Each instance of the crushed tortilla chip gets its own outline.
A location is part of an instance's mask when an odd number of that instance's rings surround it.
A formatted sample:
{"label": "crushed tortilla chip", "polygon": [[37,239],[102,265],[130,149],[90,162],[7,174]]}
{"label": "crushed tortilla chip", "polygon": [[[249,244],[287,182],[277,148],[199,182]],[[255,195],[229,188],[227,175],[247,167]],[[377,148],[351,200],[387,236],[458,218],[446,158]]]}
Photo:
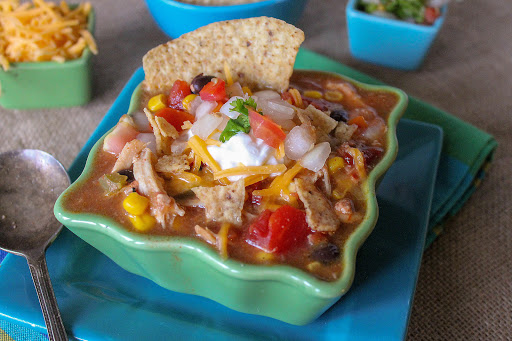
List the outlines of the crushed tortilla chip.
{"label": "crushed tortilla chip", "polygon": [[165,155],[159,158],[155,166],[155,170],[160,173],[175,173],[173,174],[181,173],[185,171],[190,170],[190,166],[189,164],[187,155]]}
{"label": "crushed tortilla chip", "polygon": [[315,231],[328,232],[336,231],[340,223],[334,210],[329,201],[313,183],[297,177],[295,180],[296,189],[300,199],[303,203],[306,211],[306,220],[311,229]]}
{"label": "crushed tortilla chip", "polygon": [[156,139],[156,145],[157,155],[162,156],[160,155],[172,154],[171,146],[173,141],[180,135],[175,128],[164,119],[156,116],[149,111],[145,107],[144,112],[149,122],[153,129],[154,134]]}
{"label": "crushed tortilla chip", "polygon": [[196,195],[204,206],[206,210],[206,219],[215,221],[231,223],[239,226],[242,222],[241,215],[245,199],[245,188],[243,179],[226,186],[220,185],[212,187],[196,187],[191,189]]}
{"label": "crushed tortilla chip", "polygon": [[326,113],[318,109],[312,105],[309,105],[305,110],[301,111],[298,116],[302,123],[306,123],[308,121],[318,130],[322,131],[324,133],[329,134],[338,125],[338,121],[337,121],[332,118]]}
{"label": "crushed tortilla chip", "polygon": [[357,130],[358,126],[356,125],[349,125],[344,122],[339,122],[335,130],[334,134],[336,138],[339,142],[337,143],[341,143],[349,141],[356,130]]}
{"label": "crushed tortilla chip", "polygon": [[251,18],[217,22],[204,26],[149,51],[143,58],[143,66],[145,74],[145,90],[151,94],[167,92],[172,86],[175,80],[180,79],[190,83],[195,76],[201,73],[223,78],[224,62],[229,65],[233,78],[237,78],[241,85],[253,88],[272,88],[279,91],[283,91],[287,89],[298,49],[304,38],[304,33],[299,29],[281,20],[267,17]]}

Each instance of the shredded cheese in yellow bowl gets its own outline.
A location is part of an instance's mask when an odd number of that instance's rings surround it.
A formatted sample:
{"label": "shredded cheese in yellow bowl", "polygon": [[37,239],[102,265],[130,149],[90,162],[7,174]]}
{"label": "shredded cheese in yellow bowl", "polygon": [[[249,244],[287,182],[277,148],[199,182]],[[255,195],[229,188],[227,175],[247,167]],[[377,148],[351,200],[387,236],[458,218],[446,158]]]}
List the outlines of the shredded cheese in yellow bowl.
{"label": "shredded cheese in yellow bowl", "polygon": [[88,19],[93,7],[87,2],[74,6],[70,6],[63,0],[59,4],[37,0],[22,3],[18,0],[1,0],[0,5],[0,64],[5,71],[9,69],[10,63],[19,62],[31,62],[50,61],[63,62],[80,58],[87,46],[94,55],[98,53],[97,45],[91,33],[88,29]]}

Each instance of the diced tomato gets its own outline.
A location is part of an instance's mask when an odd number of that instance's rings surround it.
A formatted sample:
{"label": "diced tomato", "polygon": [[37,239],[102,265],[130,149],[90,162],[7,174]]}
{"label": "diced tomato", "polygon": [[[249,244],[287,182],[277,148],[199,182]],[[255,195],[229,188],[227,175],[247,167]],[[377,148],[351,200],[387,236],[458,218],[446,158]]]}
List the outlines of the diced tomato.
{"label": "diced tomato", "polygon": [[169,123],[175,127],[178,132],[182,132],[182,126],[185,121],[190,121],[192,124],[196,118],[194,116],[184,111],[171,108],[170,107],[161,109],[155,113],[155,116],[161,117],[165,119]]}
{"label": "diced tomato", "polygon": [[381,158],[384,153],[384,149],[380,147],[376,146],[367,146],[363,148],[360,148],[363,154],[366,168],[369,169],[373,168]]}
{"label": "diced tomato", "polygon": [[171,89],[169,94],[168,103],[169,107],[176,109],[184,109],[182,102],[185,97],[191,94],[191,91],[188,83],[184,81],[180,80],[176,80],[173,85]]}
{"label": "diced tomato", "polygon": [[368,123],[367,122],[363,116],[357,116],[352,118],[346,123],[349,125],[355,124],[356,125],[360,128],[362,129],[366,129],[368,127]]}
{"label": "diced tomato", "polygon": [[199,93],[202,100],[207,101],[225,101],[226,96],[226,92],[225,83],[222,79],[215,78],[205,85]]}
{"label": "diced tomato", "polygon": [[281,143],[286,139],[286,135],[280,127],[270,119],[266,117],[261,115],[255,111],[249,109],[249,120],[254,136],[261,139],[268,145],[274,148],[278,148]]}
{"label": "diced tomato", "polygon": [[246,192],[248,195],[247,201],[248,199],[248,201],[254,204],[260,204],[262,199],[261,196],[253,196],[253,194],[252,194],[254,190],[260,190],[264,188],[263,181],[260,181],[245,187],[247,188],[246,189]]}
{"label": "diced tomato", "polygon": [[440,16],[440,12],[439,8],[431,7],[427,7],[425,8],[424,17],[424,23],[428,25],[430,25],[434,24],[435,20]]}
{"label": "diced tomato", "polygon": [[301,247],[307,241],[307,236],[311,231],[307,224],[306,219],[305,212],[291,206],[285,205],[279,208],[274,212],[267,210],[263,211],[259,217],[252,223],[249,229],[249,234],[247,240],[248,243],[265,251],[271,253],[283,253],[289,251],[293,248]]}

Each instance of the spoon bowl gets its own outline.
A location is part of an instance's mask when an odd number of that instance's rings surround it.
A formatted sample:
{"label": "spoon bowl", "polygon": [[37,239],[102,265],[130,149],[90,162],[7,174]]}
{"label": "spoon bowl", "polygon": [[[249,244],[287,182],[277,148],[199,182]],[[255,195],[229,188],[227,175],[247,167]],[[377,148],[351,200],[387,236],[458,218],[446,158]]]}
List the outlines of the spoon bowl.
{"label": "spoon bowl", "polygon": [[50,339],[55,340],[63,340],[67,339],[49,277],[45,257],[45,251],[61,230],[62,226],[55,218],[53,214],[53,206],[58,197],[70,184],[69,176],[63,166],[51,155],[42,151],[29,149],[0,153],[0,249],[19,255],[24,256],[27,260],[39,299]]}

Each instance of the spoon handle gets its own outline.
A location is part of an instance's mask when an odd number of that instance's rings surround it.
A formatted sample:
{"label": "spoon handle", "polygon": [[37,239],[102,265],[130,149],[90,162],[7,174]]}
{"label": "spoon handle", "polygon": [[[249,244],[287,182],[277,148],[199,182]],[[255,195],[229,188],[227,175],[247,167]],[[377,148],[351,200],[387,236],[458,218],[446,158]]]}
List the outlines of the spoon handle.
{"label": "spoon handle", "polygon": [[52,340],[68,340],[67,336],[60,313],[55,295],[52,286],[47,267],[46,259],[44,254],[35,259],[28,258],[27,260],[35,287],[40,303],[48,333],[49,339]]}

